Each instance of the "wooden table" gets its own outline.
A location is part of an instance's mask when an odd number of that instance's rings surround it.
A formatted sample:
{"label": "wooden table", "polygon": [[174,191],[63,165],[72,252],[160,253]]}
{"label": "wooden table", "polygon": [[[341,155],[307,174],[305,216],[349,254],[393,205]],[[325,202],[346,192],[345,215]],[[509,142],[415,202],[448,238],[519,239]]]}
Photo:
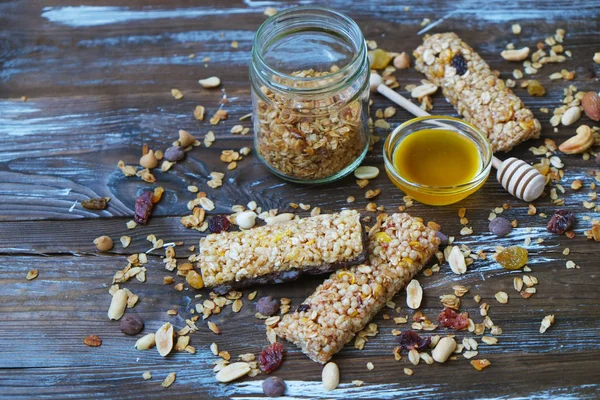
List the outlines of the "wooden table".
{"label": "wooden table", "polygon": [[[126,397],[131,398],[252,398],[261,396],[262,375],[224,386],[215,382],[209,345],[214,341],[234,356],[249,352],[257,354],[266,343],[264,323],[254,317],[254,303],[245,299],[242,311],[234,315],[229,307],[211,319],[223,329],[218,337],[201,322],[190,343],[198,349],[195,356],[181,351],[162,359],[156,351],[137,352],[133,347],[136,339],[120,333],[118,323],[107,320],[111,276],[126,265],[125,256],[151,248],[145,237],[151,233],[167,241],[183,241],[176,254],[182,261],[191,254],[186,248],[197,243],[202,234],[182,227],[179,221],[193,195],[185,187],[196,185],[218,204],[214,213],[228,213],[232,205],[255,200],[265,209],[290,210],[289,202],[303,202],[331,213],[347,206],[346,196],[356,196],[353,207],[363,211],[368,201],[351,176],[331,185],[312,187],[289,184],[271,175],[252,154],[229,173],[219,158],[222,150],[252,146],[252,136],[231,135],[230,130],[251,108],[247,70],[254,32],[265,19],[265,6],[287,7],[267,1],[96,1],[70,2],[55,0],[23,2],[14,0],[0,3],[0,358],[0,398]],[[508,196],[492,177],[479,192],[458,204],[437,208],[416,203],[409,212],[441,224],[445,233],[457,236],[457,242],[491,254],[495,245],[521,245],[529,235],[530,266],[539,282],[535,296],[525,300],[512,288],[513,277],[523,274],[504,270],[490,258],[476,261],[465,276],[454,275],[446,264],[433,277],[419,277],[426,293],[422,312],[433,320],[442,309],[438,298],[458,283],[470,288],[461,306],[478,322],[481,318],[473,296],[479,294],[491,306],[489,316],[504,330],[496,346],[480,345],[479,358],[488,358],[493,366],[479,373],[463,357],[443,365],[410,365],[406,356],[398,363],[391,354],[397,340],[390,330],[409,328],[377,315],[379,333],[360,351],[349,345],[333,359],[341,368],[342,386],[334,392],[324,392],[320,385],[321,368],[287,343],[287,358],[276,374],[288,382],[288,395],[295,398],[385,398],[600,397],[600,314],[598,285],[600,246],[583,235],[597,214],[582,207],[598,166],[591,160],[559,154],[564,163],[565,208],[578,213],[575,239],[546,233],[547,218],[527,215],[528,205]],[[560,28],[567,30],[564,46],[574,54],[566,63],[546,66],[535,76],[548,89],[545,97],[529,97],[525,89],[514,89],[542,122],[544,135],[562,143],[580,123],[592,123],[585,116],[574,126],[553,131],[541,107],[555,108],[561,104],[563,89],[572,83],[582,90],[598,90],[599,65],[592,63],[593,53],[599,51],[600,11],[597,1],[455,2],[333,1],[327,3],[354,18],[367,36],[386,50],[412,52],[420,42],[421,20],[447,18],[429,32],[455,31],[476,49],[506,80],[519,65],[502,60],[498,54],[509,43],[533,47]],[[163,276],[176,276],[164,269],[158,251],[150,254],[146,283],[133,280],[124,285],[141,297],[133,311],[144,318],[149,333],[168,320],[180,329],[197,300],[193,289],[178,292],[163,283]],[[211,128],[218,139],[211,148],[196,148],[168,173],[156,172],[157,184],[126,177],[115,167],[119,159],[136,165],[143,145],[165,150],[183,128],[202,138]],[[229,98],[229,119],[217,126],[195,120],[191,113],[197,104],[206,106],[209,117],[217,109],[222,92],[200,88],[198,78],[219,75]],[[124,224],[132,218],[136,195],[159,185],[167,189],[149,224],[129,231]],[[323,280],[317,277],[286,285],[258,287],[259,295],[288,296],[295,307]],[[507,202],[512,208],[502,214],[520,223],[508,238],[496,239],[487,230],[489,212]],[[368,186],[383,190],[376,202],[391,212],[401,205],[403,194],[382,174]],[[80,204],[84,199],[111,196],[110,206],[100,213],[83,209]],[[542,139],[523,144],[510,154],[534,163],[540,160],[527,149],[544,143]],[[112,237],[116,246],[108,253],[99,253],[91,241],[102,234]],[[457,210],[464,206],[475,234],[461,237]],[[211,190],[206,184],[209,171],[226,171],[223,187]],[[440,93],[434,95],[434,114],[456,115]],[[558,208],[547,195],[534,203],[538,212],[550,216]],[[424,78],[413,69],[396,73],[403,87]],[[575,81],[549,80],[549,75],[563,68],[577,72]],[[364,162],[382,168],[381,141]],[[538,332],[543,316],[554,313],[557,322],[543,335]],[[102,347],[90,348],[81,341],[88,335],[98,335],[103,341]],[[404,293],[395,298],[403,312],[386,311],[392,316],[414,314],[406,308]],[[177,372],[177,381],[166,390],[160,384],[169,372]],[[389,122],[394,127],[411,117],[401,109]],[[493,295],[501,289],[511,296],[507,305],[497,303]],[[372,112],[391,103],[375,94]],[[130,247],[124,250],[118,240],[124,234],[134,238]],[[568,187],[575,178],[584,181],[584,188],[575,192]],[[511,33],[511,24],[519,22],[524,30],[518,37]],[[39,269],[39,278],[28,282],[25,278],[30,269]],[[178,101],[171,96],[171,88],[180,88],[185,97]],[[581,268],[566,269],[565,261],[572,260]],[[366,382],[359,389],[350,383],[357,378]],[[143,371],[152,371],[152,380],[142,380]],[[403,374],[405,366],[414,369],[413,377]],[[167,316],[167,309],[178,309],[178,316]],[[389,131],[377,129],[376,134],[383,139]],[[375,369],[368,372],[366,362],[373,362]],[[459,331],[458,339],[472,335]]]}

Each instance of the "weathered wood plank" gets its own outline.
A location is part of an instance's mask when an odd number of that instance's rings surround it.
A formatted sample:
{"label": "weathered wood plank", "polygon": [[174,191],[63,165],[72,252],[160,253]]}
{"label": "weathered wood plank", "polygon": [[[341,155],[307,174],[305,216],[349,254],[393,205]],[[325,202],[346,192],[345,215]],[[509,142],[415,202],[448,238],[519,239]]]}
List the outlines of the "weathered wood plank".
{"label": "weathered wood plank", "polygon": [[[135,2],[83,0],[76,4],[57,0],[27,3],[13,0],[0,3],[0,311],[0,382],[2,398],[110,397],[261,398],[261,376],[222,386],[214,382],[209,346],[214,340],[234,355],[259,351],[266,343],[262,321],[255,319],[253,302],[246,301],[240,313],[233,315],[229,307],[212,318],[224,331],[217,337],[203,323],[192,339],[197,355],[178,353],[162,359],[155,351],[138,352],[133,349],[134,338],[124,336],[106,316],[112,274],[125,265],[125,254],[149,250],[148,233],[168,241],[185,241],[176,254],[182,259],[190,254],[185,248],[196,244],[202,234],[182,228],[178,219],[188,212],[185,203],[195,196],[184,188],[193,183],[215,200],[219,214],[229,212],[231,205],[256,200],[262,207],[289,211],[288,202],[304,202],[331,212],[347,206],[346,196],[356,196],[353,208],[364,209],[368,202],[351,177],[334,184],[316,187],[288,184],[270,175],[253,154],[242,162],[236,171],[228,172],[223,187],[215,190],[206,187],[208,172],[226,170],[219,158],[221,150],[252,145],[252,138],[232,135],[229,130],[251,109],[247,69],[253,33],[264,19],[265,6],[284,8],[297,2],[232,1],[191,3],[179,0]],[[510,198],[491,177],[481,191],[455,206],[437,208],[416,204],[409,212],[440,223],[445,233],[457,236],[457,243],[490,253],[495,245],[521,244],[531,235],[530,265],[539,281],[537,294],[525,301],[512,288],[512,278],[522,273],[504,271],[492,259],[476,261],[465,276],[455,276],[445,264],[440,273],[419,279],[426,290],[422,310],[432,320],[441,309],[438,297],[459,283],[470,288],[462,306],[477,322],[482,319],[472,296],[479,293],[491,305],[490,316],[504,331],[497,346],[480,346],[480,356],[491,359],[493,366],[479,374],[462,358],[447,365],[411,366],[406,358],[396,363],[390,353],[396,342],[390,330],[408,328],[383,319],[383,314],[410,316],[402,293],[395,299],[402,312],[386,310],[375,318],[380,331],[361,352],[349,346],[334,358],[342,370],[342,388],[325,393],[319,384],[321,369],[287,343],[286,360],[277,374],[288,382],[288,395],[297,398],[383,398],[600,397],[598,381],[600,316],[596,286],[599,247],[582,236],[596,214],[582,208],[597,165],[578,156],[562,156],[565,168],[565,207],[578,212],[577,238],[570,240],[549,234],[544,229],[547,219],[527,215],[527,205]],[[541,107],[559,107],[563,88],[572,83],[582,90],[597,90],[600,67],[592,62],[600,27],[600,5],[593,1],[513,2],[379,2],[334,0],[326,4],[345,11],[358,22],[366,36],[390,51],[412,51],[420,42],[421,20],[449,17],[430,32],[456,31],[507,79],[518,65],[497,56],[507,43],[533,47],[560,27],[567,30],[565,46],[574,56],[563,64],[548,65],[535,76],[547,89],[547,96],[533,99],[521,87],[514,90],[543,122],[543,135],[559,142],[572,135],[577,126],[552,129]],[[161,282],[166,272],[157,252],[149,257],[147,281],[124,284],[142,298],[132,311],[143,316],[150,332],[169,319],[179,328],[195,303],[195,291],[176,292]],[[119,158],[134,165],[144,144],[164,150],[176,137],[178,129],[186,129],[201,138],[210,129],[218,136],[213,148],[195,148],[186,160],[159,177],[155,185],[122,176],[115,166]],[[196,79],[218,74],[228,95],[230,119],[216,127],[193,119],[192,109],[200,103],[210,116],[218,107],[222,92],[202,89]],[[149,225],[128,231],[123,224],[131,218],[136,195],[160,184],[167,190]],[[259,295],[287,296],[297,306],[323,279],[316,277],[291,284],[257,288]],[[500,240],[487,233],[488,213],[505,202],[513,207],[502,215],[519,221],[519,228]],[[402,194],[382,174],[369,185],[383,190],[376,202],[392,212],[402,203]],[[111,196],[110,208],[101,212],[88,212],[75,203],[94,196]],[[476,234],[461,238],[457,210],[464,206]],[[106,233],[117,243],[110,253],[99,254],[91,242]],[[543,139],[519,146],[510,154],[534,164],[538,159],[526,150],[542,143]],[[414,70],[397,71],[403,96],[406,85],[418,83],[423,77]],[[574,82],[550,81],[548,75],[563,68],[577,71]],[[439,93],[434,96],[434,114],[457,115]],[[542,317],[554,313],[558,322],[542,336],[538,331]],[[87,334],[101,335],[105,344],[92,350],[81,343]],[[556,208],[547,196],[535,202],[539,212],[551,215]],[[365,162],[383,168],[380,142]],[[171,370],[178,373],[177,382],[167,390],[159,384]],[[501,306],[492,297],[500,289],[509,293],[510,303]],[[411,117],[401,109],[390,121],[392,128]],[[375,94],[371,111],[389,106],[390,102]],[[575,193],[567,187],[573,179],[583,179],[585,188]],[[123,250],[117,240],[122,235],[133,236],[132,247]],[[25,276],[32,267],[41,270],[38,279],[26,282]],[[169,93],[175,86],[185,93],[184,99],[176,102]],[[518,21],[524,29],[520,36],[513,36],[509,26]],[[581,269],[565,270],[566,259],[574,260]],[[144,383],[140,374],[152,370],[154,379]],[[365,387],[354,388],[352,379],[365,380]],[[413,367],[415,376],[403,375],[403,367]],[[167,309],[177,308],[179,316],[167,317]],[[371,373],[364,367],[369,360],[376,365]],[[376,134],[383,138],[389,132],[377,129]],[[568,257],[561,253],[566,246],[572,250]]]}
{"label": "weathered wood plank", "polygon": [[[111,297],[107,292],[111,274],[122,264],[112,256],[82,257],[1,257],[0,300],[4,312],[0,314],[0,345],[3,349],[0,371],[8,396],[27,395],[29,389],[40,395],[79,396],[84,393],[111,396],[123,390],[138,393],[140,397],[160,396],[158,382],[170,371],[178,371],[178,380],[172,390],[182,395],[233,396],[258,394],[259,386],[248,380],[226,387],[215,383],[209,364],[214,359],[208,347],[214,341],[233,355],[249,352],[257,353],[266,343],[263,323],[254,317],[254,302],[246,301],[240,313],[234,315],[227,306],[221,314],[211,317],[222,329],[222,335],[216,336],[200,321],[191,342],[198,350],[198,354],[176,353],[163,360],[155,350],[140,352],[132,349],[136,339],[119,333],[117,322],[109,322],[105,314]],[[589,277],[594,264],[590,262],[578,270],[557,270],[536,266],[533,272],[540,281],[538,294],[526,301],[515,294],[507,305],[499,305],[492,298],[494,291],[509,286],[514,273],[478,268],[461,278],[456,278],[447,270],[430,278],[421,277],[425,290],[423,313],[433,318],[440,309],[438,296],[449,292],[454,280],[472,289],[463,300],[463,308],[479,321],[478,306],[470,296],[478,293],[491,304],[490,317],[505,330],[496,346],[480,345],[480,354],[493,362],[495,383],[511,382],[510,387],[495,390],[495,395],[529,395],[542,388],[533,384],[528,374],[544,374],[551,384],[542,390],[570,387],[567,393],[584,395],[598,390],[594,367],[600,350],[597,340],[599,314],[594,293],[595,284]],[[303,392],[299,382],[294,381],[300,374],[308,381],[319,381],[320,367],[289,345],[285,361],[277,375],[290,380],[292,396],[341,398],[356,391],[348,384],[351,379],[363,379],[366,383],[362,393],[393,397],[403,393],[432,398],[451,392],[462,398],[461,376],[473,385],[469,397],[480,397],[489,392],[484,383],[489,382],[491,370],[478,374],[463,360],[444,365],[413,367],[405,358],[400,362],[394,361],[391,351],[396,343],[390,329],[406,327],[383,319],[382,314],[396,315],[395,311],[387,309],[376,318],[380,333],[370,340],[364,350],[358,351],[349,346],[335,357],[341,368],[345,391],[326,393],[309,382],[312,391]],[[188,311],[197,301],[193,289],[178,293],[162,285],[162,277],[169,274],[158,261],[150,260],[147,283],[133,281],[124,285],[140,296],[140,303],[129,311],[144,317],[146,325],[145,333],[155,330],[165,321],[170,321],[179,329],[190,315]],[[283,285],[258,288],[261,295],[291,296],[293,305],[299,304],[321,280],[316,277],[294,286],[294,291]],[[558,323],[542,336],[537,330],[549,301]],[[81,342],[89,334],[99,335],[104,342],[100,348],[89,348]],[[37,280],[25,281],[24,275],[33,266],[41,271]],[[395,301],[404,308],[398,315],[413,314],[404,305],[405,296],[400,294]],[[152,382],[142,382],[141,372],[151,370],[155,376]],[[409,366],[415,370],[415,376],[408,378],[401,371]],[[424,385],[431,381],[431,374],[435,374],[437,383],[425,390]],[[166,309],[178,309],[179,316],[167,317]],[[367,372],[365,365],[370,361],[377,367],[373,372]],[[36,324],[24,334],[23,327],[32,323]],[[49,382],[55,383],[49,392],[47,387]],[[469,335],[458,333],[459,339]]]}

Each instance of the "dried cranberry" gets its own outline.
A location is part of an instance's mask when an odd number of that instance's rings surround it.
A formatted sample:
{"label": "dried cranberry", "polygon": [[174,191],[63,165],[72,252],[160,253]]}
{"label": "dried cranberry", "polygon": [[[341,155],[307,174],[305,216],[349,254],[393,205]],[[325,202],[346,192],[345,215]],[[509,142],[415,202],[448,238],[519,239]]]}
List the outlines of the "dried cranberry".
{"label": "dried cranberry", "polygon": [[227,231],[230,225],[229,221],[225,215],[217,215],[212,217],[211,217],[208,222],[208,227],[212,233],[219,233],[223,231]]}
{"label": "dried cranberry", "polygon": [[570,229],[572,225],[575,220],[575,215],[573,212],[565,210],[558,210],[552,217],[547,226],[547,230],[552,233],[562,234]]}
{"label": "dried cranberry", "polygon": [[304,303],[299,305],[296,311],[298,312],[302,312],[307,311],[310,309],[310,305],[308,304],[304,304]]}
{"label": "dried cranberry", "polygon": [[280,365],[283,359],[284,348],[282,344],[276,342],[264,348],[259,357],[259,366],[260,370],[268,374],[272,372],[277,369]]}
{"label": "dried cranberry", "polygon": [[440,324],[444,327],[449,328],[453,328],[457,330],[465,329],[469,326],[469,322],[468,313],[459,313],[454,310],[450,308],[446,307],[438,316],[438,320]]}
{"label": "dried cranberry", "polygon": [[456,70],[457,74],[460,76],[464,75],[467,72],[468,68],[467,62],[464,57],[460,52],[453,57],[452,61],[452,65]]}
{"label": "dried cranberry", "polygon": [[154,205],[152,201],[153,195],[153,191],[143,192],[136,200],[135,205],[135,214],[134,218],[137,223],[144,225],[146,224],[151,213]]}
{"label": "dried cranberry", "polygon": [[431,341],[431,337],[422,337],[414,331],[410,330],[407,330],[402,332],[398,338],[398,341],[402,350],[410,350],[414,349],[418,351],[422,351],[426,349],[429,345]]}
{"label": "dried cranberry", "polygon": [[256,311],[261,314],[265,316],[272,316],[276,314],[280,310],[280,306],[279,301],[271,296],[267,296],[265,297],[261,297],[257,302],[256,307]]}

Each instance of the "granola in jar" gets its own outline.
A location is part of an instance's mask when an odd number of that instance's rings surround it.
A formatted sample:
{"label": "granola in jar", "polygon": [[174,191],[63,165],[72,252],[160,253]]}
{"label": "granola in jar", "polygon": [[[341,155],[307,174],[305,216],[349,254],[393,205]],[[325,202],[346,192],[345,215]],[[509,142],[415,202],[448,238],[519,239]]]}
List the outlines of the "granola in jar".
{"label": "granola in jar", "polygon": [[[252,64],[250,70],[252,89],[255,144],[259,157],[275,175],[292,181],[306,183],[322,183],[341,178],[356,168],[366,153],[369,143],[368,121],[369,69],[365,43],[359,28],[348,17],[333,11],[316,7],[300,7],[289,13],[282,12],[267,20],[259,30],[254,43]],[[335,44],[333,38],[341,42]]]}

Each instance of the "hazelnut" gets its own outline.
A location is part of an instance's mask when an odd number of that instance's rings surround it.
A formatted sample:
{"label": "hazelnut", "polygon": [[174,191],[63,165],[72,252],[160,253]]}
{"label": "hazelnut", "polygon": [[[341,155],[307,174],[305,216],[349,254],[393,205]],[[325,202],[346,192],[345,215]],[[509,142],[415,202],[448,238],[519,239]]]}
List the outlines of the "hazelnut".
{"label": "hazelnut", "polygon": [[600,97],[598,93],[593,91],[590,91],[585,94],[581,101],[585,114],[591,119],[595,121],[600,121]]}
{"label": "hazelnut", "polygon": [[394,67],[398,69],[405,69],[410,67],[410,57],[405,53],[407,52],[402,52],[402,53],[394,58],[393,63]]}
{"label": "hazelnut", "polygon": [[93,242],[96,246],[99,251],[106,251],[110,250],[113,246],[113,242],[111,238],[107,236],[103,235],[104,236],[97,237]]}
{"label": "hazelnut", "polygon": [[185,148],[191,145],[196,141],[195,137],[188,132],[184,130],[179,130],[179,141],[182,148]]}
{"label": "hazelnut", "polygon": [[149,150],[147,154],[143,155],[140,159],[140,165],[145,168],[151,169],[157,167],[158,163],[158,159],[155,155],[153,150]]}

